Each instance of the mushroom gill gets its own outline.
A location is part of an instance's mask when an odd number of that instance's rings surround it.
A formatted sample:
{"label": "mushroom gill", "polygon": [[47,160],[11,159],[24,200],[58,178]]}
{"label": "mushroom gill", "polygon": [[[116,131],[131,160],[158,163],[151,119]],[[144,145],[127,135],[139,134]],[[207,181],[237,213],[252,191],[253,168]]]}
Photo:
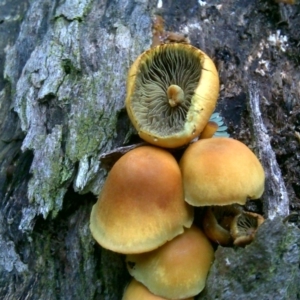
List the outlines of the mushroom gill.
{"label": "mushroom gill", "polygon": [[174,48],[170,45],[167,47],[160,47],[153,51],[141,65],[139,73],[136,79],[135,90],[132,96],[132,106],[134,111],[138,114],[141,125],[146,131],[151,131],[155,134],[165,136],[181,130],[184,126],[187,114],[191,104],[191,99],[198,84],[201,74],[201,63],[198,56],[188,48],[179,46],[175,52]]}
{"label": "mushroom gill", "polygon": [[127,86],[126,107],[129,117],[141,138],[150,143],[159,146],[167,148],[174,148],[182,146],[189,143],[192,139],[198,136],[205,126],[214,110],[219,92],[219,81],[218,74],[213,62],[204,52],[190,45],[184,44],[172,43],[157,46],[146,51],[137,58],[131,67],[128,74]]}
{"label": "mushroom gill", "polygon": [[257,231],[258,227],[264,222],[264,218],[260,215],[255,213],[249,212],[241,212],[243,213],[237,215],[232,221],[230,231],[232,236],[234,240],[234,245],[239,246],[244,246],[251,243],[253,240]]}

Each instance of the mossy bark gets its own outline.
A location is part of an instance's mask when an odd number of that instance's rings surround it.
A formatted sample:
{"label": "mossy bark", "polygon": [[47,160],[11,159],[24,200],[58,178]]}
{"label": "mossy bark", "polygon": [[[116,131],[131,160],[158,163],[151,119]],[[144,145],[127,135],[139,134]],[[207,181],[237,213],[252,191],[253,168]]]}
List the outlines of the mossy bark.
{"label": "mossy bark", "polygon": [[[128,277],[122,258],[95,245],[88,228],[90,211],[107,173],[100,166],[99,155],[123,144],[130,124],[124,112],[124,104],[127,69],[132,62],[151,42],[151,12],[154,6],[146,1],[65,1],[25,1],[22,5],[17,1],[5,1],[2,12],[1,39],[3,50],[1,54],[1,101],[2,109],[1,156],[3,160],[1,170],[1,216],[0,299],[120,299],[123,288]],[[15,35],[8,34],[15,29]]]}
{"label": "mossy bark", "polygon": [[[262,148],[250,129],[255,124],[250,117],[252,112],[247,105],[253,81],[257,83],[260,97],[262,118],[272,141],[273,160],[282,172],[281,184],[286,188],[292,210],[300,209],[299,166],[300,144],[296,132],[300,131],[299,114],[299,39],[299,5],[290,6],[268,1],[195,1],[163,1],[162,9],[157,7],[157,1],[143,0],[106,1],[102,0],[68,0],[64,1],[40,0],[25,1],[6,0],[1,3],[0,20],[0,202],[0,299],[121,299],[122,291],[128,279],[123,257],[101,248],[93,241],[88,228],[89,214],[107,174],[99,162],[100,155],[122,145],[131,131],[131,125],[124,109],[127,71],[134,59],[151,45],[151,18],[158,12],[166,20],[166,29],[186,33],[194,46],[201,48],[215,60],[222,84],[218,109],[223,115],[233,137],[240,139],[259,153]],[[280,244],[282,248],[297,244],[298,230],[288,242]],[[251,248],[239,249],[240,255],[251,255],[246,251],[258,251],[254,243]],[[251,297],[259,296],[260,281],[256,281]],[[227,258],[216,254],[216,267]],[[228,273],[228,281],[233,283],[237,280],[234,273]],[[218,295],[219,299],[230,299],[225,295]],[[270,267],[279,260],[269,260]],[[266,216],[270,206],[264,205]],[[299,291],[295,285],[289,291]],[[272,191],[280,199],[279,191]],[[214,288],[209,279],[208,288]],[[270,196],[263,201],[268,204]],[[260,241],[266,238],[261,234]]]}

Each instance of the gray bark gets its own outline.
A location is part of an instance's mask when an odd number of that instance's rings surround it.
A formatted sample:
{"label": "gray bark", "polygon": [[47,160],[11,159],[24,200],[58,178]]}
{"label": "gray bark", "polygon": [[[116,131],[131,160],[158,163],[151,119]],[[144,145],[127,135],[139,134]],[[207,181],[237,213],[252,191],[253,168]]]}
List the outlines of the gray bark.
{"label": "gray bark", "polygon": [[[157,8],[157,1],[139,0],[108,1],[102,0],[40,0],[26,1],[6,0],[1,3],[0,14],[0,137],[0,299],[121,299],[123,289],[129,278],[122,256],[100,248],[91,237],[88,226],[90,211],[107,173],[98,160],[100,156],[125,143],[131,135],[132,129],[124,108],[127,70],[137,56],[151,45],[151,19],[155,13],[160,13],[166,21],[167,29],[187,33],[192,44],[208,53],[216,63],[222,84],[218,108],[229,127],[229,133],[255,150],[267,169],[270,164],[261,153],[265,141],[259,138],[257,131],[263,121],[270,140],[271,157],[265,156],[281,170],[280,186],[286,188],[286,198],[279,211],[264,227],[263,232],[281,222],[276,216],[284,216],[290,209],[297,212],[300,208],[299,165],[300,149],[297,134],[300,129],[299,42],[299,5],[290,6],[268,1],[184,1],[163,1],[163,8]],[[245,278],[244,286],[251,281],[255,288],[247,292],[236,285],[238,279],[233,272],[227,272],[226,282],[232,294],[219,294],[213,282],[218,277],[218,266],[224,265],[233,250],[220,247],[216,253],[216,260],[208,279],[207,289],[214,290],[219,299],[243,299],[243,293],[251,299],[267,291],[277,291],[275,285],[284,275],[275,267],[284,253],[292,253],[295,258],[281,261],[296,266],[291,274],[288,291],[279,299],[296,299],[300,292],[296,284],[299,279],[299,231],[296,226],[278,225],[278,237],[289,236],[285,243],[276,238],[268,247],[282,250],[272,253],[269,248],[259,257],[255,255],[265,240],[274,238],[263,233],[257,236],[257,241],[230,258],[231,266],[236,266],[238,257],[251,257],[266,260],[266,267],[274,268],[274,280],[253,281],[251,276]],[[257,82],[260,102],[261,121],[257,123],[250,104],[253,97],[253,81]],[[264,197],[264,214],[269,217],[269,212],[271,197]],[[274,181],[274,171],[266,169],[267,185]],[[280,189],[272,190],[276,199],[280,199]],[[258,263],[251,266],[253,274],[261,267]],[[272,255],[268,260],[262,255]]]}
{"label": "gray bark", "polygon": [[279,217],[276,217],[272,220],[267,220],[261,227],[254,241],[250,245],[245,248],[233,248],[219,247],[215,254],[216,258],[208,276],[206,288],[200,295],[198,300],[228,299],[258,299],[273,300],[290,299],[294,300],[299,299],[300,295],[299,290],[300,274],[299,269],[300,247],[300,230],[283,223]]}
{"label": "gray bark", "polygon": [[289,215],[289,200],[285,184],[282,177],[281,171],[277,162],[275,154],[271,146],[270,140],[271,140],[270,136],[262,118],[260,108],[260,103],[259,88],[254,82],[249,85],[249,105],[251,112],[254,136],[257,142],[257,152],[263,164],[267,179],[264,194],[264,202],[265,206],[264,210],[268,219],[273,219],[277,216],[285,217]]}

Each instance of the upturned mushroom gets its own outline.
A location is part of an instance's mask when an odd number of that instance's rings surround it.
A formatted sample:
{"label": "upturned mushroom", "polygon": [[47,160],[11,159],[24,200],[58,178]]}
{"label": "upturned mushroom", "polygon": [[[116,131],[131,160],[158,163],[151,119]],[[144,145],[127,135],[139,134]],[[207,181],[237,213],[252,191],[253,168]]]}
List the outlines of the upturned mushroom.
{"label": "upturned mushroom", "polygon": [[157,46],[146,51],[139,56],[130,68],[128,76],[127,85],[126,108],[129,116],[140,137],[151,144],[167,148],[174,148],[182,146],[189,143],[192,139],[198,136],[205,126],[214,110],[219,92],[219,79],[217,71],[211,59],[202,51],[188,44],[171,43]]}
{"label": "upturned mushroom", "polygon": [[245,246],[251,243],[252,242],[259,227],[264,221],[264,218],[260,215],[255,213],[249,212],[243,212],[239,214],[235,216],[235,217],[231,223],[230,229],[231,237],[232,235],[234,245],[239,246]]}
{"label": "upturned mushroom", "polygon": [[238,203],[236,204],[245,205],[247,199],[256,199],[260,198],[264,190],[264,185],[265,177],[263,168],[259,161],[252,151],[244,144],[231,138],[222,138],[220,137],[200,140],[190,145],[185,151],[180,161],[180,167],[182,171],[185,199],[188,203],[194,206],[207,206],[218,205],[223,206]]}
{"label": "upturned mushroom", "polygon": [[139,253],[153,250],[183,232],[185,227],[190,227],[193,220],[193,209],[184,201],[181,175],[179,167],[175,159],[168,151],[151,146],[143,146],[128,152],[115,163],[110,172],[103,187],[97,202],[93,207],[90,219],[90,230],[96,241],[103,247],[119,253]]}
{"label": "upturned mushroom", "polygon": [[143,283],[153,294],[170,299],[182,299],[195,296],[204,288],[207,275],[214,258],[214,253],[213,248],[208,239],[202,231],[193,225],[191,228],[185,230],[185,232],[157,249],[147,253],[127,255],[126,260],[129,273],[137,280]]}

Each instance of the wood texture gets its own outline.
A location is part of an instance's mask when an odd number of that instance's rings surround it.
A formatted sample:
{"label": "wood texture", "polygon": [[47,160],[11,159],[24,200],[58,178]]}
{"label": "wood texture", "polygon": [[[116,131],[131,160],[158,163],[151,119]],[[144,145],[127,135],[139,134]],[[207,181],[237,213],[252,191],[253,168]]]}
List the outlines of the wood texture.
{"label": "wood texture", "polygon": [[[260,126],[253,116],[251,101],[259,96],[261,117],[269,137],[273,154],[266,159],[277,165],[282,175],[278,184],[286,190],[283,206],[276,215],[284,216],[289,210],[297,213],[300,209],[299,163],[300,151],[300,98],[299,48],[300,32],[299,5],[288,5],[270,0],[186,1],[162,1],[162,7],[157,6],[158,1],[142,0],[65,0],[34,0],[30,1],[4,0],[0,6],[0,251],[0,299],[120,299],[128,277],[123,257],[100,248],[92,239],[88,226],[90,210],[101,188],[107,172],[99,162],[99,156],[136,139],[124,108],[127,70],[136,57],[152,44],[151,23],[155,13],[163,16],[167,31],[186,33],[193,45],[200,48],[213,58],[220,75],[221,85],[218,109],[223,116],[232,136],[244,142],[255,151],[267,166],[261,151],[263,141],[254,133]],[[269,202],[271,198],[265,198],[264,212],[266,216],[271,216]],[[274,179],[274,174],[268,169],[267,185]],[[277,200],[281,197],[277,188],[273,192]],[[218,256],[216,265],[226,258]],[[257,90],[251,85],[254,80],[257,84]],[[290,243],[296,243],[291,237]],[[227,278],[235,282],[236,278]]]}

